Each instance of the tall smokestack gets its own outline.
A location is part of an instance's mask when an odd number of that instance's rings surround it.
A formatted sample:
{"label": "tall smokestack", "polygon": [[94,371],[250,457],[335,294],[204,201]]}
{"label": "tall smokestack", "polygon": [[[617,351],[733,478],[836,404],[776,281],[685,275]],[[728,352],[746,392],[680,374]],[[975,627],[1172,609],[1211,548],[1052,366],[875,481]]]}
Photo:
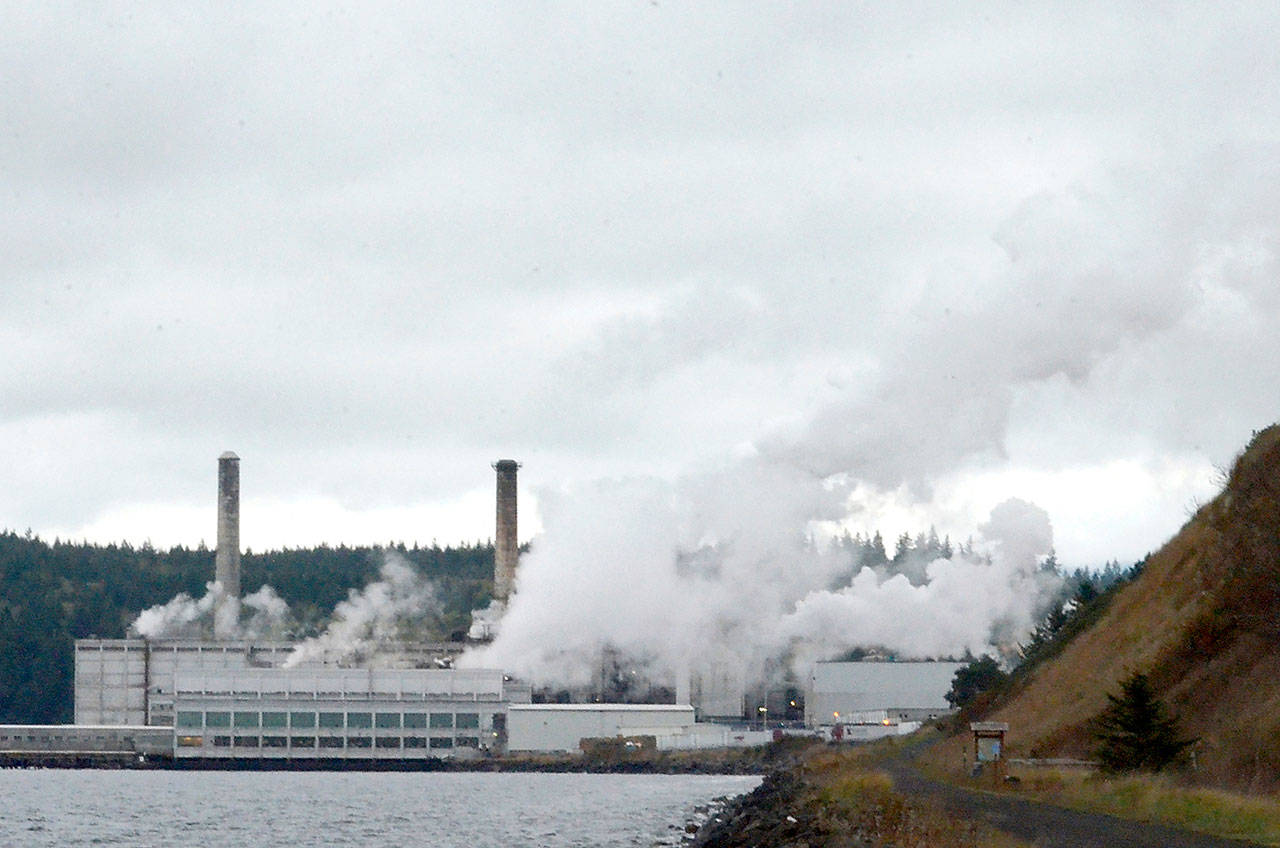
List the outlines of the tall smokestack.
{"label": "tall smokestack", "polygon": [[494,599],[505,603],[510,599],[514,586],[515,572],[519,555],[517,531],[517,472],[521,465],[513,460],[506,459],[497,461],[493,466],[497,473],[495,558],[494,577]]}
{"label": "tall smokestack", "polygon": [[220,456],[218,462],[218,502],[217,543],[215,563],[215,579],[221,585],[222,594],[215,616],[215,635],[221,638],[233,638],[236,634],[240,589],[240,572],[241,558],[239,538],[239,457],[229,450]]}

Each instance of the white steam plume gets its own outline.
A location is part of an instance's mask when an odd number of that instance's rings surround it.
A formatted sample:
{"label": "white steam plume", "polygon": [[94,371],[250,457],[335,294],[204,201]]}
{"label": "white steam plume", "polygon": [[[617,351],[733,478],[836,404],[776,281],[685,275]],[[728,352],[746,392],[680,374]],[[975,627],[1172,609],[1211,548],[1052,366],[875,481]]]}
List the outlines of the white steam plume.
{"label": "white steam plume", "polygon": [[[590,683],[607,647],[646,669],[653,679],[670,681],[682,669],[719,670],[748,681],[759,679],[767,660],[789,653],[808,660],[862,644],[880,645],[909,656],[924,657],[984,650],[1000,639],[1025,637],[1054,587],[1036,568],[1053,543],[1046,514],[1028,503],[1013,501],[999,507],[983,530],[991,563],[955,560],[933,563],[924,586],[913,587],[904,576],[883,581],[868,568],[847,591],[822,592],[835,578],[857,566],[841,548],[814,544],[806,531],[811,522],[837,516],[847,493],[784,465],[756,459],[719,473],[686,478],[674,486],[655,480],[601,481],[575,493],[541,496],[545,531],[520,562],[516,593],[495,642],[463,657],[462,665],[498,667],[540,683],[579,686]],[[893,630],[874,626],[841,632],[833,606],[878,603],[898,596]],[[964,610],[963,627],[949,628],[950,618],[939,624],[936,603],[944,598]],[[962,598],[987,597],[967,604]]]}
{"label": "white steam plume", "polygon": [[206,592],[199,600],[184,592],[163,604],[153,606],[141,612],[128,629],[146,639],[171,638],[209,638],[213,632],[213,620],[215,604],[221,593],[220,587],[215,581],[206,585]]}
{"label": "white steam plume", "polygon": [[389,553],[380,569],[380,579],[359,590],[351,590],[347,598],[336,606],[331,622],[322,634],[299,643],[285,664],[287,668],[316,661],[344,665],[372,659],[380,648],[390,647],[398,642],[420,639],[424,633],[433,632],[441,617],[441,607],[432,585],[401,557]]}
{"label": "white steam plume", "polygon": [[[255,639],[285,639],[294,623],[287,603],[267,584],[244,598],[219,600],[222,596],[221,586],[215,581],[207,584],[205,594],[198,599],[182,592],[166,603],[151,607],[139,614],[129,628],[131,632],[148,639],[173,638],[213,638],[215,632],[234,633],[234,638]],[[217,619],[224,619],[222,628],[214,626]]]}
{"label": "white steam plume", "polygon": [[293,619],[287,603],[270,585],[263,585],[259,590],[240,599],[240,609],[250,611],[247,620],[242,616],[238,626],[242,638],[253,639],[281,639],[286,637],[293,625]]}
{"label": "white steam plume", "polygon": [[818,660],[855,645],[878,645],[914,657],[935,657],[1008,652],[1032,630],[1061,585],[1061,576],[1041,566],[1052,549],[1052,531],[1047,512],[1025,501],[1012,498],[993,509],[990,520],[979,529],[982,536],[977,552],[933,560],[927,567],[925,583],[915,586],[902,574],[885,579],[870,568],[862,568],[849,586],[836,591],[824,590],[812,592],[778,623],[779,640],[792,644],[799,659]]}
{"label": "white steam plume", "polygon": [[1084,386],[1102,365],[1194,318],[1208,288],[1258,299],[1258,275],[1216,262],[1213,257],[1248,254],[1262,233],[1275,235],[1274,204],[1256,203],[1250,174],[1276,186],[1276,169],[1266,155],[1228,155],[1191,163],[1174,182],[1164,173],[1115,173],[1086,186],[1027,200],[995,234],[1006,261],[996,272],[965,286],[926,287],[917,303],[899,304],[909,319],[877,346],[874,382],[856,385],[803,422],[761,437],[750,460],[716,474],[691,476],[672,484],[640,480],[596,484],[572,494],[541,494],[544,532],[521,562],[516,593],[495,643],[464,658],[465,663],[498,665],[536,680],[588,681],[603,647],[612,646],[664,673],[700,656],[721,655],[743,668],[757,667],[762,656],[790,653],[801,659],[864,643],[918,655],[977,653],[1024,638],[1055,588],[1036,564],[1052,547],[1048,517],[1030,504],[1010,501],[998,507],[982,530],[982,558],[952,557],[928,564],[922,583],[861,570],[849,586],[831,592],[831,580],[851,565],[806,542],[813,521],[848,520],[852,504],[832,481],[847,481],[851,491],[927,502],[936,480],[1003,459],[1011,414],[1019,393],[1053,380]]}

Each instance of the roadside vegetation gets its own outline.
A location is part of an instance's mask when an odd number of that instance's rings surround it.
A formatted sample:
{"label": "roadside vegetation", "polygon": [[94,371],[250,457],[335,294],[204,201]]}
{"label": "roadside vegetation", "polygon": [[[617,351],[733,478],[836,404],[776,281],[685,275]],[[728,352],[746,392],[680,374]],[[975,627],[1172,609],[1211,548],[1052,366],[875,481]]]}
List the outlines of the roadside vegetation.
{"label": "roadside vegetation", "polygon": [[895,749],[892,744],[837,746],[802,739],[781,743],[791,750],[796,764],[789,769],[771,773],[758,789],[728,807],[700,833],[694,844],[708,848],[774,845],[819,845],[837,848],[872,845],[925,846],[932,848],[1017,848],[1026,844],[971,819],[951,813],[939,803],[895,792],[891,778],[877,768],[877,762]]}
{"label": "roadside vegetation", "polygon": [[1170,826],[1269,845],[1280,845],[1280,800],[1273,796],[1254,796],[1181,784],[1175,775],[1136,773],[1113,775],[1081,770],[1030,768],[1012,765],[1009,773],[1019,780],[1008,791],[1043,802],[1070,808]]}
{"label": "roadside vegetation", "polygon": [[894,790],[891,778],[886,774],[872,769],[854,753],[826,753],[814,758],[806,769],[806,774],[816,787],[816,806],[822,816],[837,824],[839,831],[858,835],[861,840],[848,844],[925,845],[940,848],[955,846],[1013,847],[1027,844],[970,818],[953,814],[938,803],[903,795]]}

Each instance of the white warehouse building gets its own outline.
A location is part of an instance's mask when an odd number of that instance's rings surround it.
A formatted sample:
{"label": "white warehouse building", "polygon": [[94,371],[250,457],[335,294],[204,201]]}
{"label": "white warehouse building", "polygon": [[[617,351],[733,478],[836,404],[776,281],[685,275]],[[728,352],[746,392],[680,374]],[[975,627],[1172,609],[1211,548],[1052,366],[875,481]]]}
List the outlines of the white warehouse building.
{"label": "white warehouse building", "polygon": [[950,712],[951,708],[945,697],[951,686],[955,673],[964,663],[925,661],[898,662],[890,661],[865,661],[861,662],[815,662],[807,682],[805,697],[805,723],[812,727],[842,723],[870,723],[926,720]]}
{"label": "white warehouse building", "polygon": [[[175,675],[202,672],[282,668],[296,654],[297,642],[279,641],[129,638],[125,639],[82,639],[75,642],[74,722],[80,724],[170,726],[174,723]],[[384,646],[376,661],[380,668],[415,670],[439,670],[442,661],[461,652],[462,646],[456,643],[398,643]],[[337,661],[325,658],[307,663],[307,667],[337,667]],[[507,686],[516,700],[529,701],[528,691],[519,692],[508,682]]]}
{"label": "white warehouse building", "polygon": [[77,641],[75,655],[75,720],[77,726],[148,727],[165,734],[167,750],[177,759],[424,759],[474,755],[504,746],[507,704],[530,701],[530,686],[507,680],[500,670],[433,668],[443,646],[433,644],[389,646],[378,667],[342,667],[317,663],[284,668],[296,645],[285,642],[126,639]]}
{"label": "white warehouse building", "polygon": [[653,736],[659,747],[670,747],[662,743],[668,738],[688,736],[695,723],[693,706],[662,704],[597,704],[513,704],[508,707],[508,750],[546,753],[563,752],[578,753],[582,739]]}

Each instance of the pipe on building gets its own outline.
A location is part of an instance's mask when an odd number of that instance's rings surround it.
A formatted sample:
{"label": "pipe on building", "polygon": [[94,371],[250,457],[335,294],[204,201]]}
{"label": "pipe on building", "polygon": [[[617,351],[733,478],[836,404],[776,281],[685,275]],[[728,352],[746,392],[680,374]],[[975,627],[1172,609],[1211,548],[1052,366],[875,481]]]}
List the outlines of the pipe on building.
{"label": "pipe on building", "polygon": [[218,498],[217,543],[215,563],[215,578],[221,589],[218,612],[223,614],[215,614],[215,635],[220,638],[235,638],[236,613],[232,610],[220,608],[230,604],[239,605],[241,557],[239,537],[239,457],[233,452],[227,451],[218,458]]}
{"label": "pipe on building", "polygon": [[520,466],[515,460],[505,459],[492,464],[496,474],[496,523],[494,585],[493,598],[505,604],[513,594],[515,574],[519,554],[517,530],[517,472]]}

